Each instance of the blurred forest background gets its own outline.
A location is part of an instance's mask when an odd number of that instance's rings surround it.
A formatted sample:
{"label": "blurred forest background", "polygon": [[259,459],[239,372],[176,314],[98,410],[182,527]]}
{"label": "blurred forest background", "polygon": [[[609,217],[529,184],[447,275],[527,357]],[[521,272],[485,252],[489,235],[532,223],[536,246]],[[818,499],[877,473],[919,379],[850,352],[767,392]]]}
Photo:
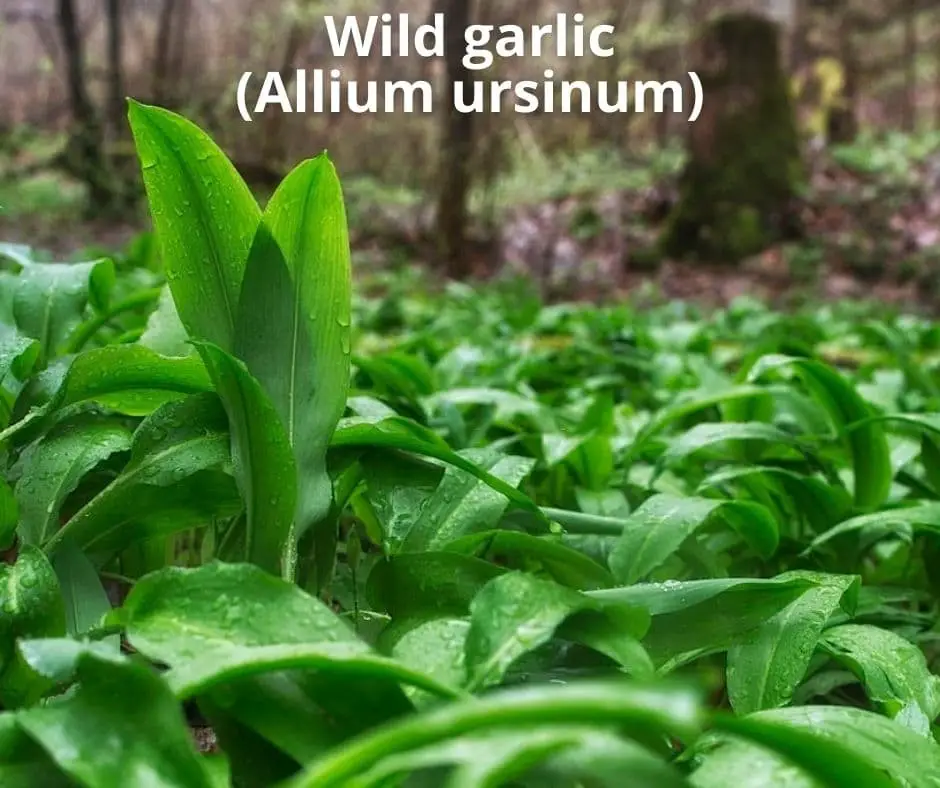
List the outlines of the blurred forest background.
{"label": "blurred forest background", "polygon": [[[208,130],[261,195],[294,163],[328,148],[344,180],[358,266],[424,265],[456,278],[522,270],[536,276],[548,296],[609,297],[649,282],[672,296],[724,301],[743,293],[785,300],[866,296],[907,304],[940,305],[940,2],[934,0],[407,0],[0,0],[0,237],[67,253],[92,246],[116,249],[148,228],[126,121],[125,96],[177,110]],[[440,100],[435,114],[288,115],[272,110],[249,125],[236,113],[235,88],[241,72],[279,70],[289,84],[294,68],[337,68],[355,79],[434,79],[441,97],[456,80],[539,78],[547,66],[567,80],[686,80],[689,69],[703,74],[705,111],[693,125],[684,113],[453,115]],[[548,24],[557,12],[578,12],[616,27],[616,57],[500,61],[487,72],[463,72],[459,45],[446,59],[332,57],[322,15],[409,13],[420,22],[443,11],[451,33],[466,24]]]}

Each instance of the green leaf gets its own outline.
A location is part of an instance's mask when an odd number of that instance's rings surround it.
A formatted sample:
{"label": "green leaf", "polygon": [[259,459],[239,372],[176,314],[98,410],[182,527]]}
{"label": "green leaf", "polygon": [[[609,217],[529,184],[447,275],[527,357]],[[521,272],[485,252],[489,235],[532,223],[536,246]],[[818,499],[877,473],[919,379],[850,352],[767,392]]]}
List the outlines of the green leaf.
{"label": "green leaf", "polygon": [[0,713],[0,783],[7,788],[35,788],[40,785],[44,788],[74,788],[74,783],[56,767],[54,763],[40,747],[26,733],[16,722],[16,715],[11,712]]}
{"label": "green leaf", "polygon": [[812,777],[804,770],[796,768],[791,761],[780,755],[747,742],[723,737],[703,754],[696,753],[699,765],[688,780],[696,788],[726,788],[730,785],[740,788],[766,788],[770,786],[777,788],[826,788],[826,784]]}
{"label": "green leaf", "polygon": [[[128,595],[121,612],[129,642],[142,653],[171,667],[168,679],[181,695],[204,691],[223,681],[220,691],[228,711],[241,710],[240,721],[264,733],[271,714],[301,715],[296,721],[288,716],[279,721],[274,743],[295,757],[307,757],[320,732],[331,730],[348,736],[411,708],[398,682],[404,680],[444,694],[449,690],[405,666],[378,657],[324,604],[300,589],[252,565],[213,562],[195,570],[168,568],[141,579]],[[309,714],[313,728],[295,728]],[[284,727],[288,735],[301,740],[297,745],[284,738]],[[338,682],[337,673],[350,677]],[[311,707],[323,709],[314,716]],[[257,707],[257,719],[250,710]]]}
{"label": "green leaf", "polygon": [[43,545],[60,526],[60,511],[65,500],[76,488],[84,476],[114,454],[130,450],[131,432],[119,422],[87,420],[63,424],[28,447],[19,460],[20,476],[15,488],[20,514],[19,536],[25,543]]}
{"label": "green leaf", "polygon": [[[475,476],[462,469],[452,466],[447,468],[437,488],[416,514],[415,519],[401,531],[387,535],[388,552],[413,552],[432,551],[444,548],[452,541],[492,527],[498,522],[508,503],[506,497]],[[519,485],[532,469],[535,460],[513,456],[502,456],[492,451],[479,451],[467,450],[460,454],[480,469],[514,487]]]}
{"label": "green leaf", "polygon": [[816,550],[821,546],[839,536],[861,530],[881,531],[888,534],[900,528],[909,527],[935,533],[940,531],[940,503],[925,502],[906,507],[884,510],[851,518],[838,524],[814,539],[807,548],[806,553]]}
{"label": "green leaf", "polygon": [[[106,614],[111,611],[111,603],[95,568],[88,558],[70,541],[66,540],[57,551],[53,564],[63,596],[66,620],[66,631],[73,637],[81,635],[98,626]],[[118,636],[108,637],[106,641],[115,652],[120,649],[120,640]]]}
{"label": "green leaf", "polygon": [[[591,598],[553,582],[542,580],[520,571],[499,576],[486,584],[475,597],[470,605],[471,623],[466,639],[466,660],[469,689],[476,691],[500,683],[511,665],[522,656],[548,642],[563,623],[576,614],[588,611],[597,615],[591,623],[594,633],[585,622],[571,631],[589,635],[589,643],[599,634],[596,628],[603,615],[601,606]],[[644,634],[645,622],[642,617],[635,624],[622,619],[619,623],[627,625],[627,630],[620,629],[618,633],[634,639]],[[600,639],[601,651],[618,653],[616,645],[611,649],[606,649],[602,633]]]}
{"label": "green leaf", "polygon": [[502,568],[481,560],[453,553],[427,553],[401,554],[377,562],[370,573],[367,585],[367,595],[377,611],[386,612],[394,618],[411,618],[458,617],[466,615],[477,592],[489,581],[505,572]]}
{"label": "green leaf", "polygon": [[44,554],[37,547],[26,545],[21,548],[14,564],[0,564],[0,689],[0,702],[8,709],[35,703],[49,688],[49,683],[30,669],[14,646],[16,639],[64,635],[67,626],[63,600],[54,571]]}
{"label": "green leaf", "polygon": [[671,688],[655,689],[622,681],[602,682],[598,681],[551,687],[536,687],[498,691],[481,698],[450,704],[408,717],[337,748],[305,768],[303,772],[285,784],[284,788],[331,788],[346,785],[389,756],[497,727],[505,731],[532,730],[538,726],[596,724],[618,725],[634,731],[666,733],[692,738],[700,723],[696,698],[687,692]]}
{"label": "green leaf", "polygon": [[776,522],[765,508],[752,502],[697,498],[658,494],[649,499],[625,520],[622,535],[610,557],[610,567],[616,578],[625,585],[635,583],[663,564],[682,544],[715,515],[724,515],[728,522],[748,540],[761,556],[768,557],[776,550],[778,538]]}
{"label": "green leaf", "polygon": [[865,402],[852,385],[835,370],[823,363],[815,360],[777,355],[769,355],[760,359],[751,370],[749,380],[753,382],[774,368],[793,367],[806,387],[826,410],[839,430],[859,422],[867,422],[851,430],[846,439],[853,465],[855,504],[862,509],[874,509],[884,503],[890,490],[893,475],[887,439],[880,424],[868,420],[873,414],[871,407]]}
{"label": "green leaf", "polygon": [[847,624],[827,629],[820,643],[822,649],[858,677],[870,699],[881,706],[887,714],[923,735],[930,736],[930,726],[940,713],[940,678],[930,672],[924,653],[919,647],[895,633],[880,627],[860,624]]}
{"label": "green leaf", "polygon": [[242,507],[234,481],[225,471],[230,462],[229,442],[224,411],[215,395],[201,394],[164,405],[141,424],[133,435],[130,460],[120,475],[73,516],[46,544],[46,551],[53,554],[64,539],[71,539],[78,548],[87,554],[118,552],[132,544],[206,524],[215,518],[223,519],[237,514]]}
{"label": "green leaf", "polygon": [[[16,721],[73,779],[90,788],[112,788],[116,786],[146,785],[164,788],[213,788],[213,782],[195,749],[178,704],[163,681],[149,667],[124,660],[107,659],[87,651],[79,657],[77,668],[79,683],[77,690],[61,702],[20,711]],[[102,747],[102,735],[105,731],[111,747]]]}
{"label": "green leaf", "polygon": [[703,655],[725,651],[737,642],[742,635],[760,625],[814,585],[809,579],[798,576],[783,576],[773,579],[718,579],[639,584],[627,587],[586,592],[588,596],[606,602],[613,602],[646,609],[652,617],[650,628],[641,641],[657,665],[673,667]]}
{"label": "green leaf", "polygon": [[382,448],[408,452],[434,458],[472,474],[508,498],[510,502],[523,509],[530,511],[547,524],[545,516],[532,500],[509,484],[487,472],[452,450],[434,433],[403,417],[393,417],[374,423],[349,419],[341,421],[331,440],[331,447]]}
{"label": "green leaf", "polygon": [[769,619],[743,636],[727,653],[727,689],[730,702],[736,713],[744,714],[784,705],[790,701],[794,692],[805,676],[821,634],[831,617],[841,605],[851,613],[857,596],[859,577],[795,572],[780,577],[803,577],[819,583]]}
{"label": "green leaf", "polygon": [[739,718],[721,717],[713,721],[717,728],[777,752],[830,788],[894,788],[899,785],[915,788],[936,788],[933,775],[940,774],[940,746],[881,716],[854,707],[811,706],[770,710]]}
{"label": "green leaf", "polygon": [[192,355],[195,351],[194,347],[189,343],[189,336],[179,317],[173,298],[172,292],[167,284],[161,290],[156,309],[150,314],[144,331],[139,340],[139,344],[165,356],[185,356]]}
{"label": "green leaf", "polygon": [[25,417],[0,434],[0,441],[13,436],[54,411],[87,402],[95,402],[125,415],[146,416],[161,405],[193,393],[212,391],[212,383],[199,357],[173,358],[162,356],[142,346],[128,345],[114,345],[84,352],[73,358],[68,366],[51,367],[35,378],[19,395],[15,410],[22,412],[34,405]]}
{"label": "green leaf", "polygon": [[13,296],[13,309],[15,322],[22,332],[39,342],[41,360],[48,361],[62,351],[70,335],[79,326],[89,301],[98,309],[104,309],[114,276],[114,264],[110,259],[82,263],[32,263],[23,267],[16,281]]}
{"label": "green leaf", "polygon": [[326,453],[334,430],[345,409],[350,373],[351,278],[349,241],[341,187],[334,168],[325,153],[296,167],[281,183],[268,204],[248,260],[235,327],[235,352],[267,391],[285,427],[303,483],[298,494],[297,537],[325,517],[331,505],[332,490],[326,468]]}
{"label": "green leaf", "polygon": [[477,556],[514,569],[543,572],[559,583],[578,590],[591,590],[615,586],[614,577],[602,566],[581,552],[566,546],[555,535],[536,536],[516,531],[504,530],[494,530],[468,535],[445,545],[445,551]]}
{"label": "green leaf", "polygon": [[13,489],[0,477],[0,551],[5,551],[12,547],[16,539],[16,534],[19,517],[19,507]]}
{"label": "green leaf", "polygon": [[719,423],[705,423],[697,425],[670,442],[662,457],[663,463],[673,463],[686,458],[696,452],[709,447],[731,441],[755,441],[786,446],[799,446],[798,441],[790,434],[770,424],[761,422],[746,422],[736,423],[723,422]]}
{"label": "green leaf", "polygon": [[298,489],[298,471],[284,427],[272,403],[259,383],[242,363],[218,347],[199,343],[198,349],[214,381],[228,417],[231,435],[231,452],[235,475],[246,510],[246,520],[242,540],[245,559],[272,573],[293,579],[296,569],[296,537],[294,527]]}
{"label": "green leaf", "polygon": [[[465,643],[470,624],[466,619],[441,618],[422,623],[406,632],[395,642],[392,652],[395,659],[425,673],[446,685],[460,687],[466,683]],[[419,702],[427,693],[411,691],[410,695],[413,701]]]}
{"label": "green leaf", "polygon": [[206,133],[189,121],[169,111],[130,101],[129,119],[142,170],[144,183],[167,278],[181,320],[192,338],[212,343],[227,351],[232,351],[237,305],[249,250],[261,218],[261,212],[251,192],[230,161]]}
{"label": "green leaf", "polygon": [[4,383],[10,375],[20,381],[26,380],[38,362],[41,350],[40,343],[24,335],[13,328],[0,322],[0,384]]}

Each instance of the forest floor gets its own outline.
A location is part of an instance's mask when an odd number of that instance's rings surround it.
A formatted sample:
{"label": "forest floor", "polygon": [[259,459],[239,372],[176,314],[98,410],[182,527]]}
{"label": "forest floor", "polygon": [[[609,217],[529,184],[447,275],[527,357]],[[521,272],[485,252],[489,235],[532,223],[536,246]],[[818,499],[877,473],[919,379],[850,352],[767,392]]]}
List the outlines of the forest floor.
{"label": "forest floor", "polygon": [[[802,241],[776,246],[738,266],[725,266],[658,259],[653,251],[660,227],[674,198],[681,158],[660,156],[658,162],[638,161],[612,166],[611,158],[593,153],[538,172],[515,172],[491,193],[476,199],[477,234],[488,241],[474,244],[477,272],[485,277],[504,271],[526,271],[540,280],[547,298],[608,298],[648,288],[666,297],[720,305],[745,294],[784,307],[809,300],[870,299],[933,313],[940,312],[940,136],[913,138],[897,134],[815,154],[809,158],[810,183],[801,204],[805,235]],[[61,256],[120,249],[150,224],[145,214],[131,210],[127,220],[87,220],[82,214],[83,191],[79,185],[49,171],[14,180],[3,175],[29,164],[30,151],[0,163],[0,241],[27,242]],[[350,223],[359,265],[369,268],[423,261],[427,255],[431,213],[421,196],[377,185],[374,180],[349,177],[346,186]]]}

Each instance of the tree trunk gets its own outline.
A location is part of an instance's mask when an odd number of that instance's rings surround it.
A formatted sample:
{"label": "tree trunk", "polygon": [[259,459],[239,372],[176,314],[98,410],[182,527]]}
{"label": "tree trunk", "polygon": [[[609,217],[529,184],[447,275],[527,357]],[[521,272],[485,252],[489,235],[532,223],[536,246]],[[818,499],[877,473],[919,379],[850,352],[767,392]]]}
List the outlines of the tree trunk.
{"label": "tree trunk", "polygon": [[912,0],[908,0],[905,10],[904,25],[904,45],[905,49],[904,74],[905,86],[902,123],[904,131],[911,133],[915,131],[917,116],[916,108],[917,90],[916,74],[917,74],[916,64],[918,52],[918,44],[916,26],[917,3]]}
{"label": "tree trunk", "polygon": [[661,240],[663,253],[674,258],[693,256],[714,262],[735,263],[795,231],[792,205],[803,176],[799,136],[786,76],[780,62],[778,27],[770,20],[756,14],[740,13],[722,17],[705,26],[696,46],[697,71],[706,97],[700,118],[690,126],[689,160],[681,179],[679,200],[670,217]]}
{"label": "tree trunk", "polygon": [[121,0],[106,0],[106,7],[108,42],[108,85],[109,121],[113,137],[121,136],[124,126],[124,112],[125,92],[124,88],[122,54],[123,50],[123,38],[121,4]]}
{"label": "tree trunk", "polygon": [[178,4],[177,0],[164,0],[159,19],[154,51],[154,60],[152,78],[152,94],[156,103],[165,105],[169,97],[169,75],[171,55],[173,24],[176,9]]}
{"label": "tree trunk", "polygon": [[843,71],[843,83],[835,106],[830,109],[827,119],[826,139],[828,143],[843,144],[854,141],[858,133],[858,120],[859,62],[853,38],[852,20],[846,4],[840,11],[841,15],[838,21],[839,60]]}
{"label": "tree trunk", "polygon": [[474,150],[474,118],[472,113],[460,113],[455,109],[453,100],[455,85],[462,83],[470,85],[471,73],[463,64],[463,34],[471,19],[471,0],[439,0],[438,10],[445,15],[445,36],[446,86],[443,94],[444,108],[440,145],[440,163],[436,219],[436,239],[439,258],[451,277],[463,278],[470,274],[470,262],[466,249],[469,192],[472,184],[471,163]]}
{"label": "tree trunk", "polygon": [[112,176],[104,152],[103,132],[98,117],[87,90],[81,37],[79,33],[73,0],[58,0],[58,24],[65,54],[66,76],[73,126],[64,157],[65,165],[70,172],[87,185],[90,199],[89,212],[109,212],[115,208],[119,191],[116,181]]}

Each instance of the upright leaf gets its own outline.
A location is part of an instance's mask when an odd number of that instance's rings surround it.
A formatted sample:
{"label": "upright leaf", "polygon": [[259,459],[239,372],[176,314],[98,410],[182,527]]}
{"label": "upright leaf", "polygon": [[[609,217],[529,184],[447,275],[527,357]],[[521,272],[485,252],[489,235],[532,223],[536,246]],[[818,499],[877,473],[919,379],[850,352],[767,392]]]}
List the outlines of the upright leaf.
{"label": "upright leaf", "polygon": [[350,375],[351,278],[349,241],[342,191],[331,161],[324,154],[299,165],[283,180],[268,204],[249,257],[235,325],[235,352],[266,390],[286,429],[302,482],[298,494],[297,538],[327,514],[332,492],[326,468],[326,453],[332,434],[345,409]]}
{"label": "upright leaf", "polygon": [[233,345],[236,310],[248,253],[261,217],[260,209],[250,191],[229,160],[205,132],[189,121],[171,112],[131,101],[129,118],[141,167],[151,213],[168,280],[182,323],[193,338],[210,342],[230,351]]}
{"label": "upright leaf", "polygon": [[298,489],[297,467],[281,420],[265,391],[243,363],[216,346],[199,343],[198,349],[212,377],[227,414],[231,436],[231,452],[235,475],[246,511],[245,531],[241,542],[246,560],[259,566],[271,573],[293,578],[296,567],[296,538],[294,527]]}
{"label": "upright leaf", "polygon": [[749,380],[756,380],[771,369],[787,367],[794,368],[806,387],[827,411],[839,431],[856,424],[845,439],[853,464],[855,504],[863,509],[874,509],[884,503],[890,489],[893,475],[888,444],[883,428],[879,423],[870,420],[873,411],[852,385],[833,368],[822,362],[810,359],[773,355],[761,358],[751,371]]}

